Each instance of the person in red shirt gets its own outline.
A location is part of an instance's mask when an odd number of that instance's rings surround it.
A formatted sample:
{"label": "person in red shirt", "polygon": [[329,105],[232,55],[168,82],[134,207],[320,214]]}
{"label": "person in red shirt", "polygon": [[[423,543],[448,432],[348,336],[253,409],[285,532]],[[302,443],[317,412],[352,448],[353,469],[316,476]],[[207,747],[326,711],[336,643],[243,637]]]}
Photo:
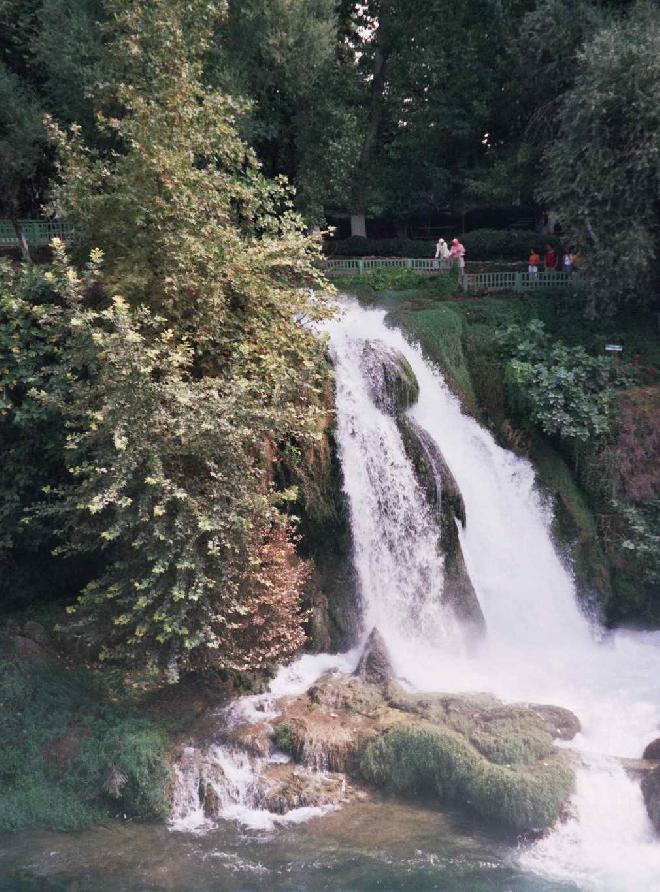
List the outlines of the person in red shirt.
{"label": "person in red shirt", "polygon": [[556,271],[558,257],[556,252],[552,246],[548,244],[546,247],[546,251],[544,257],[544,266],[545,272]]}
{"label": "person in red shirt", "polygon": [[538,273],[538,267],[540,262],[540,258],[535,249],[533,249],[530,254],[528,262],[528,273],[532,276],[536,276]]}

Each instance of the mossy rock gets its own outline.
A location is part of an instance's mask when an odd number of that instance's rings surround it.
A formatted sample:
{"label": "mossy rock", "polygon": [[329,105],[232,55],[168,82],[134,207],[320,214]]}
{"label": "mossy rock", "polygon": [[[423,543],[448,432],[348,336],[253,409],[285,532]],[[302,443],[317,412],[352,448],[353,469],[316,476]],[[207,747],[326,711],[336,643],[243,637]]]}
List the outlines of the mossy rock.
{"label": "mossy rock", "polygon": [[295,760],[310,768],[344,772],[393,793],[434,796],[439,800],[462,806],[505,829],[519,833],[541,832],[557,820],[573,789],[574,775],[566,753],[555,748],[553,738],[569,739],[579,728],[578,720],[570,711],[552,706],[501,703],[490,695],[413,694],[398,687],[393,680],[385,687],[364,682],[358,677],[332,674],[319,681],[306,695],[281,703],[283,734]]}
{"label": "mossy rock", "polygon": [[408,361],[401,353],[378,340],[364,341],[362,356],[362,366],[369,380],[372,396],[376,405],[384,411],[393,414],[403,412],[417,401],[419,393],[419,385],[415,375]]}
{"label": "mossy rock", "polygon": [[549,828],[558,820],[574,787],[573,771],[559,754],[522,768],[513,768],[489,761],[469,742],[456,732],[431,727],[401,726],[392,729],[367,746],[360,763],[361,773],[366,780],[385,790],[398,793],[427,794],[431,791],[440,801],[466,805],[475,813],[500,827],[522,834],[537,833]]}
{"label": "mossy rock", "polygon": [[587,600],[592,600],[594,596],[605,610],[612,596],[611,567],[600,540],[595,517],[588,502],[563,458],[542,436],[536,434],[531,441],[530,456],[534,462],[541,485],[553,498],[555,505],[555,518],[552,530],[559,542],[564,542],[569,546],[573,560],[573,569],[581,596]]}
{"label": "mossy rock", "polygon": [[416,310],[408,306],[403,306],[391,312],[388,318],[411,336],[414,341],[418,342],[429,360],[439,366],[453,392],[458,395],[467,411],[476,413],[478,409],[477,399],[463,347],[464,322],[461,313],[447,303],[441,303],[428,308]]}

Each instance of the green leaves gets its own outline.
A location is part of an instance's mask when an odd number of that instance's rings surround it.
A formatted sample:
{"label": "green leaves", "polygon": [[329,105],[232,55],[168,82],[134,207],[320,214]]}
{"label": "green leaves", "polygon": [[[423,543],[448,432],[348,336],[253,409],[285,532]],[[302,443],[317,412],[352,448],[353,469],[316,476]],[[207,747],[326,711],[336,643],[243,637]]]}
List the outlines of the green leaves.
{"label": "green leaves", "polygon": [[609,433],[611,421],[611,403],[618,372],[609,357],[592,357],[581,347],[570,347],[546,336],[542,322],[533,321],[524,328],[514,327],[506,333],[504,340],[513,346],[513,357],[507,365],[507,382],[514,405],[527,410],[532,421],[547,434],[574,441],[585,441],[604,437]]}
{"label": "green leaves", "polygon": [[658,251],[660,192],[658,157],[660,129],[660,11],[650,4],[640,3],[599,30],[580,54],[575,86],[562,99],[559,136],[548,146],[545,156],[547,172],[541,193],[548,206],[556,209],[571,239],[588,249],[584,273],[592,293],[591,312],[611,315],[625,306],[647,300],[651,292],[653,263]]}

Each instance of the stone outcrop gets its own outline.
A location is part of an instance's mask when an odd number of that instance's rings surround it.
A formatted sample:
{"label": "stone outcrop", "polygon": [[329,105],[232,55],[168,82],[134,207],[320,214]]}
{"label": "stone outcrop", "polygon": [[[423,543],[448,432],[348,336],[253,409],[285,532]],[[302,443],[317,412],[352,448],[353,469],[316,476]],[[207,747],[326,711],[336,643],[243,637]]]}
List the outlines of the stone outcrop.
{"label": "stone outcrop", "polygon": [[473,633],[480,635],[485,630],[485,620],[465,564],[459,538],[458,525],[464,528],[466,524],[466,513],[463,498],[457,483],[437,445],[431,436],[413,420],[406,416],[400,416],[397,420],[406,452],[414,467],[417,478],[438,518],[440,527],[440,545],[445,558],[444,601],[450,605],[456,615]]}
{"label": "stone outcrop", "polygon": [[366,642],[355,673],[360,680],[384,689],[394,680],[394,674],[388,651],[384,641],[375,627],[371,632]]}
{"label": "stone outcrop", "polygon": [[[413,695],[396,686],[388,671],[389,659],[377,633],[370,636],[372,645],[365,655],[360,673],[350,677],[330,673],[304,695],[281,703],[282,713],[275,721],[275,738],[284,742],[295,761],[309,768],[347,774],[357,782],[363,781],[394,793],[430,795],[468,810],[495,825],[520,834],[541,833],[561,817],[573,789],[574,778],[570,754],[556,748],[552,738],[569,739],[579,728],[579,722],[569,711],[546,705],[503,704],[488,695]],[[376,685],[359,676],[372,671]]]}
{"label": "stone outcrop", "polygon": [[417,401],[419,391],[419,386],[411,366],[402,354],[378,340],[364,341],[362,356],[362,366],[369,380],[372,397],[376,405],[381,409],[391,414],[401,413]]}
{"label": "stone outcrop", "polygon": [[321,773],[290,763],[268,765],[257,781],[255,792],[255,805],[277,814],[283,814],[295,808],[337,805],[347,799],[347,787],[345,775],[339,774]]}

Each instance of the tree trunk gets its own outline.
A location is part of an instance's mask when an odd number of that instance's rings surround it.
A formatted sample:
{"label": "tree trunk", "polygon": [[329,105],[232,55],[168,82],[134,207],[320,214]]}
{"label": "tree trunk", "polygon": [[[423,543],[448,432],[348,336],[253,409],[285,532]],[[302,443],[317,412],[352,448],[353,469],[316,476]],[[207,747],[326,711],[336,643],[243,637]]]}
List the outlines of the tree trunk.
{"label": "tree trunk", "polygon": [[377,43],[374,54],[373,77],[371,87],[368,124],[353,177],[351,216],[351,227],[352,235],[359,235],[366,236],[366,225],[365,221],[367,186],[370,164],[382,119],[386,69],[389,52]]}
{"label": "tree trunk", "polygon": [[12,220],[12,221],[17,237],[21,251],[22,259],[26,262],[31,263],[32,261],[27,240],[18,220]]}
{"label": "tree trunk", "polygon": [[352,213],[350,218],[351,228],[351,236],[366,237],[366,219],[364,213]]}

